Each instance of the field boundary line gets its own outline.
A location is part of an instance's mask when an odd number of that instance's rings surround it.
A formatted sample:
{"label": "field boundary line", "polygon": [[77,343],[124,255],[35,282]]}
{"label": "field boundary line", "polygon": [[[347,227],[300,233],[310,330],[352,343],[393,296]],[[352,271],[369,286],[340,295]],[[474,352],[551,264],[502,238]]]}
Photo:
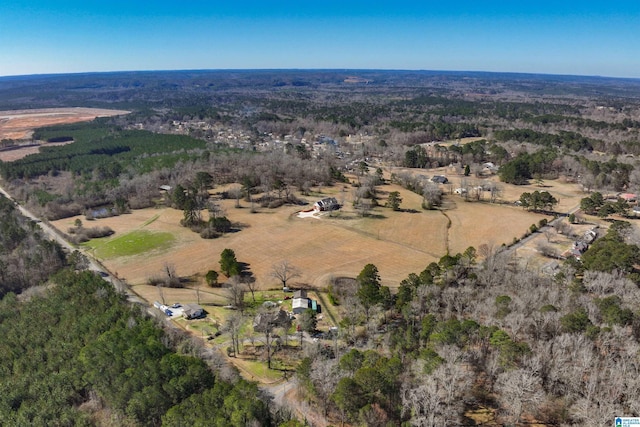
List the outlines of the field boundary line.
{"label": "field boundary line", "polygon": [[447,219],[447,222],[445,234],[445,249],[447,256],[449,253],[450,246],[449,243],[449,234],[452,223],[451,219],[450,218],[446,213],[444,210],[440,210],[441,214]]}

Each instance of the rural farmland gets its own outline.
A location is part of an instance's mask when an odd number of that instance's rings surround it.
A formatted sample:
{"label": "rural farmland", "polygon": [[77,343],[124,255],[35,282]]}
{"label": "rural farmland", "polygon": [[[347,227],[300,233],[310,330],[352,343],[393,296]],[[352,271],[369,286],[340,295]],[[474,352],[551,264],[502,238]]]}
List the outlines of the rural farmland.
{"label": "rural farmland", "polygon": [[[408,272],[418,272],[446,253],[448,245],[451,253],[463,252],[469,246],[510,244],[515,237],[521,237],[531,224],[538,222],[543,216],[526,211],[512,205],[467,202],[458,196],[447,196],[451,201],[452,209],[427,211],[420,209],[421,197],[398,186],[392,184],[381,186],[383,192],[398,191],[402,194],[404,211],[396,212],[379,206],[370,217],[361,218],[353,208],[350,191],[345,191],[345,206],[342,210],[322,214],[317,219],[296,217],[301,206],[286,206],[275,209],[260,208],[257,213],[252,213],[248,202],[241,202],[242,208],[235,208],[233,199],[221,201],[231,221],[245,225],[240,231],[229,233],[218,239],[205,240],[179,224],[184,214],[180,211],[166,207],[135,210],[129,214],[91,221],[91,226],[109,226],[116,232],[112,237],[93,241],[90,245],[96,248],[96,254],[110,270],[115,271],[133,285],[144,284],[148,278],[160,272],[166,262],[174,264],[181,276],[203,275],[210,269],[217,269],[220,252],[225,248],[233,248],[239,260],[248,264],[262,289],[277,287],[277,283],[270,277],[271,265],[278,259],[288,259],[302,271],[299,282],[324,288],[332,277],[355,277],[365,264],[372,263],[378,266],[384,284],[396,288]],[[126,243],[126,236],[134,236],[144,230],[149,237],[170,235],[159,247],[150,243],[147,250],[132,255],[126,244],[119,250],[120,243]],[[63,231],[72,225],[76,218],[67,218],[53,223]],[[340,196],[341,186],[324,189],[318,199],[329,194]],[[561,199],[566,206],[577,205],[577,196]],[[316,199],[312,196],[306,197],[310,206]],[[509,226],[496,227],[496,220]],[[563,186],[561,191],[570,192],[569,186]],[[132,240],[130,245],[139,245]]]}

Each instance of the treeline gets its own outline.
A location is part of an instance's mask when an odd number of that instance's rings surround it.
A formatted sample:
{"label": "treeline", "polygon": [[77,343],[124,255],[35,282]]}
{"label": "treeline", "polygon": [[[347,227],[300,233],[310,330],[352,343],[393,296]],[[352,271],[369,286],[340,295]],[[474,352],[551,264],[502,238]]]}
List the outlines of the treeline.
{"label": "treeline", "polygon": [[449,123],[442,121],[418,122],[400,121],[396,120],[389,123],[390,127],[397,129],[403,132],[415,132],[417,131],[424,132],[431,141],[442,141],[450,139],[456,139],[468,137],[476,137],[480,136],[480,132],[475,125],[466,123]]}
{"label": "treeline", "polygon": [[[8,294],[0,302],[0,332],[3,338],[0,344],[0,417],[3,426],[48,425],[94,425],[100,419],[108,416],[119,425],[157,426],[161,424],[175,426],[184,425],[183,416],[192,420],[191,425],[204,424],[217,426],[257,424],[271,426],[271,417],[255,385],[239,380],[232,384],[213,373],[201,359],[172,351],[172,347],[182,348],[185,353],[197,353],[197,346],[185,339],[162,330],[136,307],[127,304],[123,295],[116,293],[111,285],[92,273],[65,271],[52,278],[54,287],[26,302],[20,302],[14,294]],[[200,405],[198,412],[174,416],[204,399],[216,405]],[[231,420],[245,420],[238,424]]]}
{"label": "treeline", "polygon": [[561,131],[557,134],[537,132],[529,129],[515,129],[511,130],[498,130],[494,132],[494,137],[501,142],[513,141],[524,142],[551,147],[556,147],[568,149],[572,151],[591,151],[596,143],[601,142],[590,140],[575,132]]}
{"label": "treeline", "polygon": [[404,152],[403,166],[414,168],[425,168],[440,167],[448,165],[454,162],[461,162],[465,164],[480,164],[484,162],[492,162],[499,165],[509,159],[509,154],[505,148],[493,142],[489,144],[485,139],[480,140],[458,145],[443,146],[437,145],[431,146],[426,148],[422,146],[418,145],[413,146]]}
{"label": "treeline", "polygon": [[0,298],[9,292],[19,292],[31,286],[42,284],[48,276],[64,266],[65,258],[61,247],[56,243],[44,237],[39,227],[32,221],[19,214],[13,202],[0,195]]}
{"label": "treeline", "polygon": [[597,130],[611,130],[626,131],[632,129],[640,129],[640,121],[625,118],[619,122],[608,122],[578,117],[566,116],[555,114],[546,114],[532,117],[525,117],[524,120],[534,124],[545,124],[561,123],[574,125],[579,128],[589,128]]}
{"label": "treeline", "polygon": [[[578,175],[582,174],[581,181],[583,187],[587,189],[595,187],[600,188],[609,188],[619,192],[629,187],[634,166],[630,164],[618,161],[615,157],[603,162],[576,155],[570,156],[561,156],[556,148],[551,147],[531,152],[521,152],[500,167],[499,172],[500,179],[504,182],[520,185],[525,184],[532,178],[556,179],[563,171]],[[568,171],[566,165],[573,164],[573,170]]]}
{"label": "treeline", "polygon": [[[540,132],[529,129],[523,129],[498,130],[494,131],[494,136],[497,141],[504,142],[514,141],[521,142],[525,142],[548,147],[557,147],[576,152],[583,151],[599,151],[614,155],[627,154],[637,155],[640,154],[640,141],[636,140],[605,141],[605,140],[593,138],[588,138],[577,132],[561,130],[556,133],[548,133]],[[579,127],[580,131],[584,131],[585,127]],[[627,135],[632,138],[635,135]],[[628,130],[625,126],[624,131]]]}

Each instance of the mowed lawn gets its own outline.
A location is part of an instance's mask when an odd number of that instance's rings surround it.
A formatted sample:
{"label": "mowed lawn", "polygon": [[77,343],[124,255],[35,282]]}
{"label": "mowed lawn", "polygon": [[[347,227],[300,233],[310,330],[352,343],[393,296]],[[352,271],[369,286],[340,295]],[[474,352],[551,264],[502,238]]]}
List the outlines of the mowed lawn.
{"label": "mowed lawn", "polygon": [[93,250],[96,256],[101,259],[109,259],[130,256],[155,251],[163,251],[168,249],[175,243],[175,238],[173,234],[168,232],[154,232],[143,229],[139,229],[108,239],[94,239],[84,244]]}
{"label": "mowed lawn", "polygon": [[[422,271],[430,262],[436,261],[449,250],[452,254],[487,243],[497,246],[522,236],[531,225],[544,217],[513,206],[466,202],[457,195],[448,196],[454,208],[446,211],[425,211],[420,208],[421,197],[395,185],[380,186],[381,205],[390,191],[400,191],[403,211],[396,212],[384,207],[376,207],[371,217],[361,218],[352,208],[353,188],[341,185],[323,189],[323,193],[306,197],[310,204],[306,207],[286,206],[277,209],[259,208],[257,213],[251,213],[249,202],[241,201],[242,208],[235,208],[233,199],[222,201],[228,218],[245,226],[240,231],[227,234],[218,239],[206,240],[179,225],[182,211],[167,208],[138,210],[130,214],[87,222],[85,226],[109,226],[117,232],[108,242],[93,241],[97,254],[108,268],[135,285],[143,285],[149,277],[160,275],[166,262],[173,264],[180,276],[204,275],[210,269],[219,270],[220,253],[226,248],[234,249],[238,260],[247,264],[261,289],[277,288],[281,284],[271,276],[272,265],[286,258],[303,273],[293,281],[323,287],[334,277],[344,276],[355,277],[368,262],[378,267],[383,284],[396,288],[409,273]],[[323,215],[319,218],[297,218],[296,211],[310,208],[313,201],[332,195],[345,200],[344,209],[331,215]],[[57,221],[57,226],[63,230],[72,225],[75,218]]]}

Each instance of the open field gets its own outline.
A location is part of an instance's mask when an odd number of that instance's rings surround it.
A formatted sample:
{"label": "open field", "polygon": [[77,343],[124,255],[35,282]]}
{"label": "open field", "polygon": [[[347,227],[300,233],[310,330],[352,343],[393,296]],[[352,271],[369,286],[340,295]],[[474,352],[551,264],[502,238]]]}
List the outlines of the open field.
{"label": "open field", "polygon": [[[76,108],[58,108],[23,110],[0,111],[0,139],[11,139],[17,141],[30,141],[35,128],[46,126],[73,123],[92,120],[97,117],[107,117],[129,113],[130,111],[75,107]],[[11,150],[0,151],[0,161],[14,161],[39,151],[39,146],[30,144],[23,147],[19,146]],[[59,145],[65,143],[47,143],[46,146]]]}
{"label": "open field", "polygon": [[[344,201],[344,209],[314,218],[299,218],[296,214],[302,207],[286,206],[276,209],[259,208],[252,214],[249,202],[241,201],[242,208],[234,208],[235,200],[222,200],[223,205],[230,220],[245,225],[244,229],[208,241],[179,225],[183,212],[168,208],[138,210],[122,216],[91,221],[91,226],[109,226],[117,232],[104,243],[91,243],[106,248],[132,230],[144,230],[149,233],[171,233],[173,240],[164,235],[164,249],[126,254],[126,244],[114,252],[96,253],[109,269],[133,284],[139,293],[153,295],[150,300],[158,299],[156,288],[142,291],[148,278],[160,274],[165,263],[174,264],[178,274],[184,277],[197,275],[201,278],[209,269],[219,270],[218,260],[223,248],[234,249],[238,261],[248,263],[260,289],[278,288],[278,281],[270,277],[271,265],[285,258],[301,270],[302,276],[295,281],[324,288],[332,277],[346,276],[355,277],[367,263],[374,263],[379,269],[383,284],[396,288],[410,272],[421,272],[431,261],[437,261],[448,249],[452,254],[486,243],[496,246],[511,243],[515,237],[522,237],[531,224],[537,223],[545,216],[528,212],[516,206],[470,202],[457,195],[446,195],[448,210],[423,211],[420,207],[421,197],[395,185],[380,185],[381,205],[390,191],[399,191],[403,199],[401,213],[382,207],[375,208],[370,217],[361,218],[352,208],[353,187],[338,185],[306,198],[310,202],[330,195]],[[547,190],[560,193],[561,209],[579,204],[580,193],[571,191],[571,185],[552,182]],[[534,186],[505,187],[503,198],[517,199],[522,191],[534,191]],[[65,230],[74,223],[75,217],[54,222],[58,228]]]}
{"label": "open field", "polygon": [[79,122],[92,120],[97,117],[108,117],[116,115],[128,114],[130,111],[92,108],[75,107],[73,108],[56,108],[25,110],[18,110],[0,111],[0,139],[13,139],[17,140],[30,138],[33,130],[39,127]]}

